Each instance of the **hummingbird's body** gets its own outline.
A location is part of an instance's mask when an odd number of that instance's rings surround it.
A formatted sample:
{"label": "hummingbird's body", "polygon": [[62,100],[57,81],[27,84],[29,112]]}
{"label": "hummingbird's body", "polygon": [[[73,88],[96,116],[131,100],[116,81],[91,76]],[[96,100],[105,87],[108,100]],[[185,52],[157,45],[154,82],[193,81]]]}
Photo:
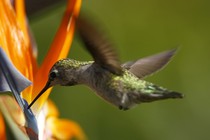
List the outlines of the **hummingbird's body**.
{"label": "hummingbird's body", "polygon": [[28,108],[46,91],[49,87],[57,85],[66,86],[71,86],[79,84],[83,84],[89,87],[96,92],[96,94],[103,98],[103,99],[116,106],[124,110],[128,109],[136,104],[146,102],[150,102],[163,99],[174,98],[183,98],[182,94],[172,91],[166,89],[155,85],[149,82],[143,80],[143,78],[159,70],[165,66],[170,60],[174,54],[175,54],[176,50],[172,50],[163,52],[158,54],[147,57],[134,61],[129,61],[121,65],[115,52],[111,46],[101,34],[95,29],[93,25],[86,20],[81,18],[77,19],[77,20],[77,29],[84,44],[84,45],[93,57],[94,61],[89,61],[83,62],[71,59],[64,59],[60,60],[54,64],[49,73],[48,81],[44,88],[32,102]]}
{"label": "hummingbird's body", "polygon": [[171,98],[181,98],[180,94],[175,92],[169,91],[161,87],[159,87],[149,82],[142,80],[136,76],[126,69],[123,68],[122,75],[116,75],[97,64],[92,61],[81,62],[69,58],[58,61],[51,70],[51,72],[59,71],[58,79],[63,79],[58,81],[53,81],[59,83],[51,83],[54,84],[59,84],[62,86],[72,86],[78,84],[83,84],[95,91],[97,95],[101,97],[108,102],[124,110],[128,109],[136,104],[144,102],[149,102],[162,99]]}

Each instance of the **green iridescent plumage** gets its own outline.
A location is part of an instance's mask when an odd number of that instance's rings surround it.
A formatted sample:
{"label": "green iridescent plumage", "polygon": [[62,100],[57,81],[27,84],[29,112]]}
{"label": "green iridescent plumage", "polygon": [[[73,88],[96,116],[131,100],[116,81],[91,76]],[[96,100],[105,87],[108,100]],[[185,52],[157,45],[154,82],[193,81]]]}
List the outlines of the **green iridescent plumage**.
{"label": "green iridescent plumage", "polygon": [[79,68],[81,66],[93,63],[93,61],[85,61],[81,62],[83,61],[79,61],[72,59],[63,59],[58,61],[53,65],[58,67],[60,67],[58,66],[65,68],[70,68],[68,67],[75,68]]}

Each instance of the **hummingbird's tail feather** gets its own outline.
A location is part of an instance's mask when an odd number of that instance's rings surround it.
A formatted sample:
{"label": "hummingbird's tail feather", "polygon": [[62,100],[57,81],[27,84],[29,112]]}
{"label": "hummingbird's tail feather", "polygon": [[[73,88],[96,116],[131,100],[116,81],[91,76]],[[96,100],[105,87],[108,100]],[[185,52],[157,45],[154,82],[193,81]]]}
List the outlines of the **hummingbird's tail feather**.
{"label": "hummingbird's tail feather", "polygon": [[184,95],[178,92],[172,91],[170,92],[169,92],[165,95],[168,96],[170,98],[183,98],[184,96]]}
{"label": "hummingbird's tail feather", "polygon": [[184,95],[180,93],[173,91],[167,91],[167,90],[161,93],[159,92],[156,93],[156,92],[148,94],[141,94],[140,99],[139,97],[140,102],[151,102],[159,100],[170,99],[180,99],[184,97]]}

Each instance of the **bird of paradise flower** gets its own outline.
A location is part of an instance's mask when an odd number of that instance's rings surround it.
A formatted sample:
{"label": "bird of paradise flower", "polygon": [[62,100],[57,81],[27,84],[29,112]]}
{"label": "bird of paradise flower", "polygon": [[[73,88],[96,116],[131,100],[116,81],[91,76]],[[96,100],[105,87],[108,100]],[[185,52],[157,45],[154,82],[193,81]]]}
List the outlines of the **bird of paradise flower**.
{"label": "bird of paradise flower", "polygon": [[[42,88],[47,80],[48,72],[53,64],[58,60],[66,57],[69,51],[72,42],[75,26],[75,20],[72,16],[78,16],[81,4],[81,0],[68,0],[66,10],[60,26],[58,30],[50,48],[43,62],[40,67],[38,65],[36,61],[37,54],[36,50],[36,46],[30,32],[26,17],[24,5],[24,0],[18,0],[14,1],[14,7],[10,0],[1,0],[0,5],[0,45],[17,69],[34,84],[25,89],[21,94],[23,99],[30,103]],[[52,138],[59,139],[70,139],[74,137],[81,139],[86,139],[80,127],[74,122],[67,120],[58,118],[58,111],[52,101],[46,100],[49,94],[51,89],[49,89],[46,94],[39,99],[32,109],[33,113],[36,115],[39,132],[39,140]],[[8,125],[19,126],[16,133],[21,133],[17,137],[22,137],[28,138],[26,133],[24,127],[19,127],[25,124],[24,122],[25,120],[24,115],[22,111],[13,98],[9,96],[0,96],[0,105],[1,111],[5,117],[5,118],[9,119],[10,118],[14,124],[10,124]],[[0,135],[1,139],[6,139],[4,122],[0,113]]]}

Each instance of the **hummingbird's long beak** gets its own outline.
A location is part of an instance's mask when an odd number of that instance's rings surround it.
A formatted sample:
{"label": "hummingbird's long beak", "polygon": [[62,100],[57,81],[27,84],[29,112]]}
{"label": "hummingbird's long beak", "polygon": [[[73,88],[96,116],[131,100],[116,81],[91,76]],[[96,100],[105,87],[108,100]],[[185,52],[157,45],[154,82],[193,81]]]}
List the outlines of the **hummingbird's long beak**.
{"label": "hummingbird's long beak", "polygon": [[47,89],[51,87],[51,85],[50,81],[48,81],[45,86],[41,91],[29,105],[28,108],[29,110],[30,108],[36,101]]}

